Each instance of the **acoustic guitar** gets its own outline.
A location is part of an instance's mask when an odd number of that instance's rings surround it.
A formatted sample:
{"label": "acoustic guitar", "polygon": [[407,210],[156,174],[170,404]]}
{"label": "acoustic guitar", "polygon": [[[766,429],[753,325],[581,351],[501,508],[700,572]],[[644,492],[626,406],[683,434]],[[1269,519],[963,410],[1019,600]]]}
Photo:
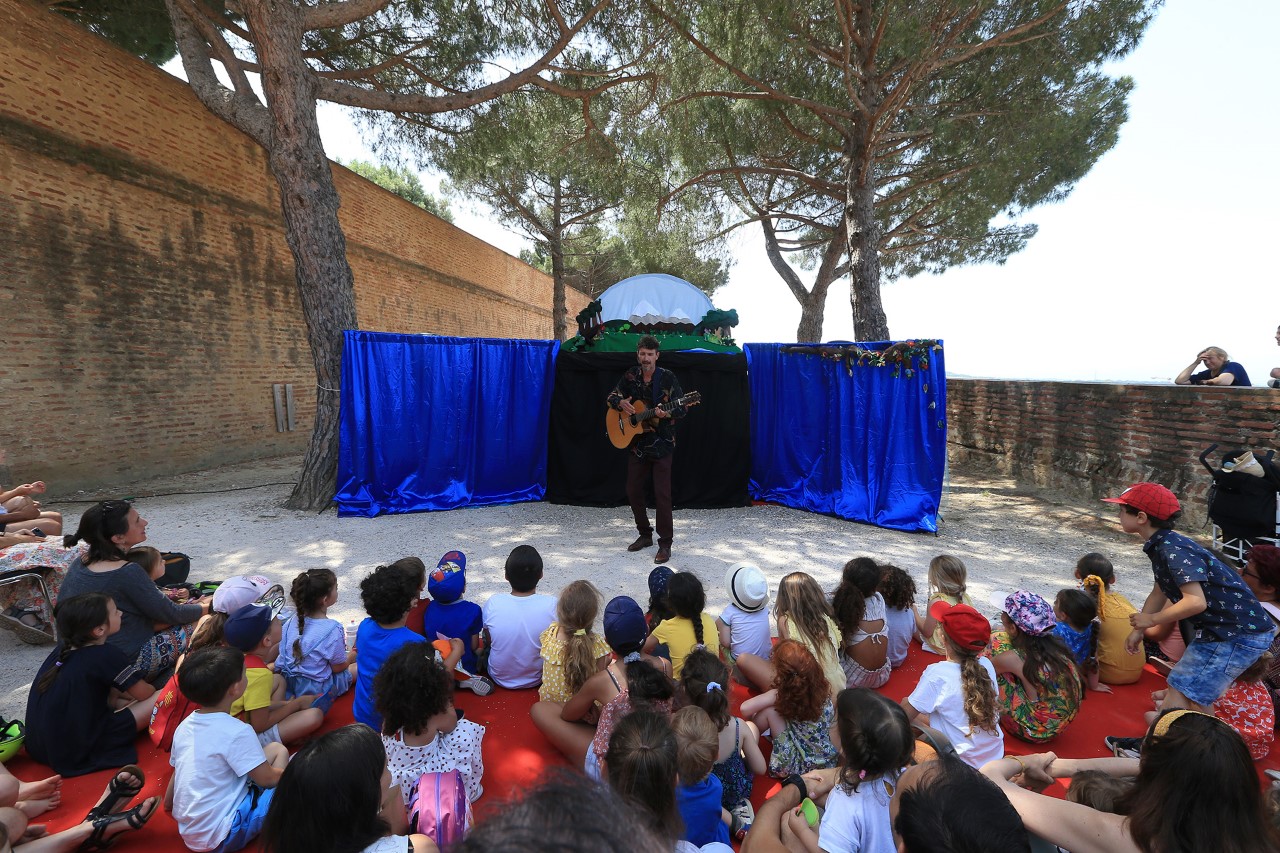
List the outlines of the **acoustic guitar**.
{"label": "acoustic guitar", "polygon": [[700,392],[695,391],[687,393],[668,403],[660,404],[653,408],[648,408],[642,401],[636,400],[631,402],[636,411],[633,416],[607,406],[605,423],[607,433],[612,444],[619,449],[627,449],[635,437],[644,431],[653,431],[658,410],[669,412],[674,408],[680,406],[688,407],[700,404]]}

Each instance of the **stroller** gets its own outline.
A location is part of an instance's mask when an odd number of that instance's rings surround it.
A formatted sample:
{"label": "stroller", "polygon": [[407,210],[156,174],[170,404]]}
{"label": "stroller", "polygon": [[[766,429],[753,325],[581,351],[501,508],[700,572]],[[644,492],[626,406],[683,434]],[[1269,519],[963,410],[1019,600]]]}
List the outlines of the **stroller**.
{"label": "stroller", "polygon": [[1221,468],[1215,469],[1206,459],[1219,446],[1213,443],[1198,458],[1214,480],[1208,494],[1208,515],[1211,522],[1214,547],[1240,567],[1244,566],[1246,553],[1252,545],[1262,542],[1280,545],[1280,466],[1273,458],[1276,451],[1270,450],[1260,457],[1247,450],[1237,449],[1226,452],[1222,457]]}

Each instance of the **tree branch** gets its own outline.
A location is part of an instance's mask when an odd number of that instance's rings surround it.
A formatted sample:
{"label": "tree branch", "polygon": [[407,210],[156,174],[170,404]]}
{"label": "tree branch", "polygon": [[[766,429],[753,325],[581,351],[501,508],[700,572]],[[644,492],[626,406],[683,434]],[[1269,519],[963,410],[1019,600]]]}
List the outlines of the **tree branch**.
{"label": "tree branch", "polygon": [[314,30],[341,27],[364,19],[380,11],[389,5],[390,0],[330,0],[309,7],[304,5],[300,11],[304,30]]}

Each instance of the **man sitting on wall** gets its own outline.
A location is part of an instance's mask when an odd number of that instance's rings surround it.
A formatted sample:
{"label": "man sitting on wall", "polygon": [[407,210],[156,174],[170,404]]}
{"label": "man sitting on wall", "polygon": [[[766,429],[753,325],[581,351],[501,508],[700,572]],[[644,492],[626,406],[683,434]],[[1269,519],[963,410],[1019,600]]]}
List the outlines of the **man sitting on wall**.
{"label": "man sitting on wall", "polygon": [[[1251,383],[1245,370],[1240,364],[1230,361],[1226,351],[1217,347],[1208,347],[1200,352],[1192,363],[1181,371],[1173,382],[1179,385],[1208,385],[1250,387]],[[1206,370],[1192,373],[1202,362]]]}

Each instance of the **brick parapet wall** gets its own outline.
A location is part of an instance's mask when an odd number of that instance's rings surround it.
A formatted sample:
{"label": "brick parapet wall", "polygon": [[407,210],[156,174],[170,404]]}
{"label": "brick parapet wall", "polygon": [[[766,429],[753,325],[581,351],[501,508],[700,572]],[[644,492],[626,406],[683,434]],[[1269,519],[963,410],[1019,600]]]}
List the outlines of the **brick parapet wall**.
{"label": "brick parapet wall", "polygon": [[1280,449],[1280,391],[1264,388],[1237,389],[1200,386],[1140,385],[961,379],[948,379],[947,394],[949,460],[957,468],[990,470],[1010,475],[1022,483],[1059,489],[1085,498],[1111,495],[1137,481],[1158,481],[1168,486],[1185,500],[1203,497],[1211,481],[1197,458],[1208,445]]}
{"label": "brick parapet wall", "polygon": [[[207,112],[185,84],[26,0],[0,0],[0,279],[0,305],[6,348],[0,363],[0,392],[7,412],[0,444],[0,479],[45,478],[64,491],[302,450],[309,436],[315,401],[314,377],[277,195],[260,146]],[[491,337],[548,338],[552,330],[550,277],[334,164],[333,170],[355,283],[359,326],[369,330]],[[294,384],[298,429],[277,434],[270,385]],[[570,317],[590,300],[572,290],[567,298]]]}

